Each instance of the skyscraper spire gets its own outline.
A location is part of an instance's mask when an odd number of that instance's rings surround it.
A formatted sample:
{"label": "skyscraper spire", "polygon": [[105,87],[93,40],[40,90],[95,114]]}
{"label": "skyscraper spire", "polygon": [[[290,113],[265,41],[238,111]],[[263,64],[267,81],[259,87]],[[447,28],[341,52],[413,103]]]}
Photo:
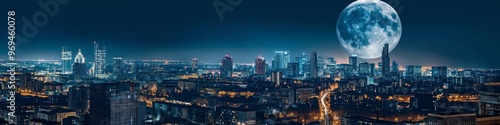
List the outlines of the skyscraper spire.
{"label": "skyscraper spire", "polygon": [[81,49],[79,49],[77,54],[75,58],[75,63],[85,63],[85,59],[82,53],[81,54]]}
{"label": "skyscraper spire", "polygon": [[389,46],[386,42],[386,44],[384,44],[382,55],[382,74],[385,78],[386,77],[390,76],[390,63],[389,50]]}
{"label": "skyscraper spire", "polygon": [[75,56],[75,60],[73,66],[73,75],[75,75],[77,77],[83,76],[87,76],[87,71],[88,71],[87,67],[85,63],[85,58],[81,52],[81,49],[79,49],[77,55]]}

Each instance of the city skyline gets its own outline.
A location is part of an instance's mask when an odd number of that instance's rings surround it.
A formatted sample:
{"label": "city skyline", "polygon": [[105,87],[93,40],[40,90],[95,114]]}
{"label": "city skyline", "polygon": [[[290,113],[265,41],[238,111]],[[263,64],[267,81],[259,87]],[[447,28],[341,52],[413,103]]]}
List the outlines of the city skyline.
{"label": "city skyline", "polygon": [[[213,6],[212,1],[205,1],[199,4],[194,4],[190,1],[177,1],[173,3],[163,3],[152,4],[148,2],[125,1],[116,7],[114,2],[78,1],[71,1],[64,5],[60,5],[58,13],[49,19],[46,26],[38,28],[38,33],[26,42],[22,42],[17,45],[17,58],[21,60],[32,59],[42,59],[51,60],[60,59],[59,52],[62,45],[75,52],[80,48],[84,55],[92,55],[92,42],[97,41],[108,47],[108,56],[122,56],[126,59],[157,59],[188,60],[192,58],[197,58],[211,62],[217,62],[221,55],[229,54],[235,57],[235,62],[251,62],[259,55],[269,58],[273,57],[273,51],[280,50],[290,51],[292,57],[297,57],[303,52],[309,53],[315,51],[320,55],[335,57],[340,62],[346,62],[350,54],[342,48],[335,34],[335,26],[338,16],[344,7],[353,1],[321,1],[314,3],[306,3],[294,1],[281,2],[277,1],[245,1],[235,7],[233,12],[228,11],[224,13],[224,21],[220,20]],[[499,5],[499,1],[489,1],[485,3],[457,1],[419,1],[397,0],[400,4],[388,0],[384,0],[396,9],[402,20],[404,29],[402,38],[397,46],[391,53],[391,57],[397,60],[401,64],[436,65],[447,65],[453,67],[469,67],[500,68],[499,49],[495,49],[499,44],[495,35],[499,32],[493,29],[500,29],[500,18],[490,15],[499,15],[500,11],[494,5]],[[33,13],[44,10],[36,2],[8,1],[9,7],[0,6],[7,9],[23,6],[28,8],[16,12],[30,20]],[[24,23],[21,19],[19,23],[20,32]],[[107,11],[108,6],[113,6],[118,8]],[[140,16],[151,17],[141,21]],[[6,55],[1,55],[0,59],[6,59]],[[6,48],[0,48],[1,51],[7,51]],[[476,22],[480,17],[481,23]],[[180,12],[174,10],[187,10]],[[91,10],[87,6],[93,6]],[[124,9],[138,7],[135,9]],[[4,29],[0,33],[4,34]]]}
{"label": "city skyline", "polygon": [[[352,57],[356,57],[358,61],[356,62],[360,64],[365,62],[369,63],[378,64],[383,64],[383,57],[378,58],[374,59],[364,59],[354,56],[356,55],[351,55],[345,58],[338,58],[331,56],[327,56],[318,54],[317,57],[330,58],[334,58],[335,64],[351,64],[350,60]],[[190,62],[195,58],[198,62],[198,57],[194,57],[190,59],[185,60],[175,59],[129,59],[121,55],[119,56],[115,55],[111,55],[105,58],[106,62],[112,62],[116,56],[128,61],[153,60],[161,61],[161,60]],[[461,66],[456,67],[444,64],[440,64],[434,65],[433,64],[427,65],[412,63],[405,64],[397,63],[399,68],[404,68],[407,66],[411,66],[415,65],[429,68],[435,66],[446,66],[449,68],[473,68],[496,69],[500,68],[490,67],[459,67]],[[269,61],[264,63],[270,66],[273,66],[273,61],[276,57],[275,53],[279,51],[274,51],[273,55],[266,58],[261,54],[253,57],[253,59],[260,58],[264,59]],[[306,54],[317,53],[314,51],[310,52],[302,52],[297,56],[291,56],[291,59],[289,63],[299,63],[298,58],[304,55],[301,54]],[[18,59],[18,61],[66,61],[61,59],[63,57],[59,57],[59,59]],[[220,60],[212,59],[214,61],[199,60],[201,63],[221,63]],[[247,62],[235,61],[233,63],[246,64],[254,64],[255,60],[252,62]],[[70,58],[77,58],[77,56],[83,56],[81,49],[78,49],[78,53],[81,55],[74,55]],[[234,60],[234,56],[230,54],[226,54],[218,58],[230,56]],[[400,60],[395,59],[391,57],[390,62],[394,63],[394,61],[400,62]],[[72,52],[71,50],[67,50],[66,51],[67,47],[61,47],[65,50],[62,51],[63,53],[67,51]],[[95,58],[94,54],[89,54],[90,56]],[[86,60],[89,62],[94,62],[94,60]],[[4,59],[0,59],[0,61],[7,61]],[[390,67],[393,67],[393,64],[390,64]],[[250,57],[243,57],[246,58],[252,58]],[[288,50],[287,52],[291,54]],[[393,56],[390,53],[388,54]],[[104,45],[101,47],[105,47]],[[70,60],[73,61],[75,60]]]}
{"label": "city skyline", "polygon": [[401,125],[445,125],[450,124],[495,125],[500,124],[500,45],[498,37],[500,26],[500,0],[485,1],[377,0],[321,0],[317,1],[215,0],[202,1],[198,0],[164,1],[130,0],[123,1],[77,0],[10,0],[0,3],[0,9],[9,20],[0,20],[0,34],[6,34],[8,47],[0,47],[5,53],[0,56],[0,124],[35,125],[93,125],[97,124],[120,125],[161,125],[168,124],[211,125]]}

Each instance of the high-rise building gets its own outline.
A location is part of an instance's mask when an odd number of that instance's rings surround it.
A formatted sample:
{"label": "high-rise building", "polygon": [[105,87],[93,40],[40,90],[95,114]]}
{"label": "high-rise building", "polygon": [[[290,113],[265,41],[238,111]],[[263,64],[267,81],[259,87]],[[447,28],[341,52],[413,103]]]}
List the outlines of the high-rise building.
{"label": "high-rise building", "polygon": [[197,58],[193,58],[192,60],[191,67],[191,72],[196,73],[198,72],[198,59]]}
{"label": "high-rise building", "polygon": [[275,53],[272,63],[272,68],[273,70],[277,70],[282,69],[282,64],[284,59],[283,58],[283,51],[275,51]]}
{"label": "high-rise building", "polygon": [[318,56],[317,60],[318,66],[318,76],[321,76],[326,74],[327,61],[327,57],[323,56]]}
{"label": "high-rise building", "polygon": [[123,57],[119,56],[115,56],[114,58],[113,56],[113,74],[123,74],[124,72],[125,67],[124,66],[124,61]]}
{"label": "high-rise building", "polygon": [[89,86],[81,85],[79,86],[73,86],[69,88],[68,99],[68,105],[71,110],[75,110],[78,116],[79,117],[83,119],[85,114],[89,113],[90,103],[89,105],[90,99],[90,88]]}
{"label": "high-rise building", "polygon": [[295,78],[299,76],[299,63],[295,62],[290,62],[292,63],[288,63],[287,74],[288,78],[289,77]]}
{"label": "high-rise building", "polygon": [[448,75],[448,70],[447,66],[432,66],[431,72],[432,70],[432,75],[433,77],[437,77],[446,78]]}
{"label": "high-rise building", "polygon": [[349,57],[349,63],[354,69],[355,70],[359,69],[358,68],[358,57],[355,55],[353,55]]}
{"label": "high-rise building", "polygon": [[78,76],[86,76],[87,74],[87,65],[85,63],[85,59],[82,53],[81,52],[80,48],[75,58],[75,61],[73,65],[73,75]]}
{"label": "high-rise building", "polygon": [[399,72],[399,65],[397,61],[395,59],[394,61],[393,59],[392,64],[391,72]]}
{"label": "high-rise building", "polygon": [[283,61],[284,59],[283,63],[283,65],[284,63],[283,68],[287,68],[288,63],[290,63],[290,59],[291,59],[289,51],[284,51],[283,54]]}
{"label": "high-rise building", "polygon": [[500,116],[500,85],[481,85],[479,91],[479,95],[480,99],[479,104],[479,111],[478,115],[483,116]]}
{"label": "high-rise building", "polygon": [[384,44],[382,55],[382,74],[385,78],[386,77],[390,76],[390,63],[389,50],[389,46],[386,42],[386,44]]}
{"label": "high-rise building", "polygon": [[105,77],[105,73],[106,55],[106,50],[104,46],[99,45],[99,43],[95,41],[94,42],[94,56],[95,56],[93,73],[94,77],[103,78]]}
{"label": "high-rise building", "polygon": [[276,86],[280,85],[280,84],[282,81],[283,76],[283,72],[279,71],[273,71],[271,76],[271,80],[274,84],[275,83]]}
{"label": "high-rise building", "polygon": [[282,70],[287,68],[287,65],[290,61],[290,56],[289,51],[275,51],[275,55],[273,63],[273,69],[276,70]]}
{"label": "high-rise building", "polygon": [[306,53],[304,52],[300,55],[302,56],[297,57],[297,61],[299,64],[299,75],[300,73],[301,77],[305,77],[308,73],[309,71],[310,73],[309,67],[310,69],[309,60],[310,62],[309,57],[310,56]]}
{"label": "high-rise building", "polygon": [[233,58],[228,55],[224,56],[226,57],[223,57],[221,64],[220,71],[220,77],[230,77],[232,76],[233,68]]}
{"label": "high-rise building", "polygon": [[262,56],[258,56],[255,60],[255,72],[253,72],[257,75],[265,75],[266,69],[266,63],[263,57]]}
{"label": "high-rise building", "polygon": [[90,86],[90,116],[88,120],[90,124],[95,125],[105,124],[110,125],[143,125],[145,116],[145,105],[142,105],[139,101],[139,87],[134,83],[130,83],[116,83],[94,84]]}
{"label": "high-rise building", "polygon": [[73,63],[85,63],[85,58],[81,52],[81,50],[80,48],[76,56],[75,57],[75,62]]}
{"label": "high-rise building", "polygon": [[65,47],[63,47],[62,51],[61,55],[62,53],[61,61],[62,59],[61,66],[61,70],[62,74],[71,74],[72,72],[72,68],[73,70],[72,66],[73,62],[72,61],[72,53],[71,51],[67,51],[67,48]]}
{"label": "high-rise building", "polygon": [[318,76],[318,61],[317,57],[318,57],[316,52],[312,52],[310,56],[311,56],[310,59],[310,67],[311,77],[313,78],[317,78]]}
{"label": "high-rise building", "polygon": [[333,57],[328,57],[326,60],[327,64],[326,65],[326,73],[332,74],[335,73],[336,67],[336,62]]}
{"label": "high-rise building", "polygon": [[422,66],[418,65],[406,65],[406,72],[405,70],[406,75],[404,76],[421,76],[422,74]]}
{"label": "high-rise building", "polygon": [[370,74],[371,76],[375,75],[375,63],[370,63]]}
{"label": "high-rise building", "polygon": [[369,71],[371,71],[370,68],[370,63],[366,62],[361,62],[363,63],[359,63],[359,67],[358,70],[359,68],[358,72],[359,76],[369,76],[371,72]]}

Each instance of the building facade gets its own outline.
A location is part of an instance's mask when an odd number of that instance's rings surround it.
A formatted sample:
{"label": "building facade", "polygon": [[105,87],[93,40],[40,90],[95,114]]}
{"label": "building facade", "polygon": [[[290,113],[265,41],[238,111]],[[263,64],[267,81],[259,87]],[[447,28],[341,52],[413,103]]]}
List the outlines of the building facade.
{"label": "building facade", "polygon": [[144,124],[145,112],[145,105],[141,105],[138,99],[139,97],[139,88],[133,83],[127,83],[116,83],[94,84],[90,85],[90,117],[89,122],[93,125],[105,124],[112,125],[140,125]]}
{"label": "building facade", "polygon": [[384,44],[382,55],[382,75],[385,77],[389,77],[390,75],[390,63],[389,50],[389,46],[386,42],[386,44]]}
{"label": "building facade", "polygon": [[94,41],[94,57],[93,73],[94,77],[103,78],[107,77],[106,76],[105,74],[106,56],[106,50],[104,46],[99,45],[99,43]]}
{"label": "building facade", "polygon": [[260,56],[256,58],[255,61],[255,70],[254,74],[259,75],[265,75],[266,71],[266,63],[263,57],[261,56]]}
{"label": "building facade", "polygon": [[311,77],[313,78],[317,78],[318,76],[318,57],[316,52],[312,52],[310,56],[311,56],[310,59],[310,67]]}
{"label": "building facade", "polygon": [[61,54],[62,54],[61,61],[61,73],[64,74],[71,74],[73,69],[72,66],[72,53],[71,51],[67,51],[67,48],[65,47],[63,47]]}
{"label": "building facade", "polygon": [[232,77],[233,69],[233,58],[228,55],[224,56],[226,57],[223,57],[221,64],[220,71],[220,75],[221,77],[225,77],[227,78]]}

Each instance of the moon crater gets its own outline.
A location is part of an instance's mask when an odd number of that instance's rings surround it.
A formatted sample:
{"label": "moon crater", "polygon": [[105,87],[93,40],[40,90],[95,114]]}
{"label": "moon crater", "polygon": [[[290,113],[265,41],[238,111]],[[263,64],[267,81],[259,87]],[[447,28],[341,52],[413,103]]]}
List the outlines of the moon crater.
{"label": "moon crater", "polygon": [[346,7],[342,12],[337,23],[337,35],[339,40],[344,48],[353,55],[356,55],[361,58],[368,59],[380,58],[382,54],[382,49],[385,43],[389,43],[389,51],[391,51],[395,48],[399,41],[402,33],[401,23],[399,17],[396,12],[391,6],[384,2],[379,0],[357,0]]}

